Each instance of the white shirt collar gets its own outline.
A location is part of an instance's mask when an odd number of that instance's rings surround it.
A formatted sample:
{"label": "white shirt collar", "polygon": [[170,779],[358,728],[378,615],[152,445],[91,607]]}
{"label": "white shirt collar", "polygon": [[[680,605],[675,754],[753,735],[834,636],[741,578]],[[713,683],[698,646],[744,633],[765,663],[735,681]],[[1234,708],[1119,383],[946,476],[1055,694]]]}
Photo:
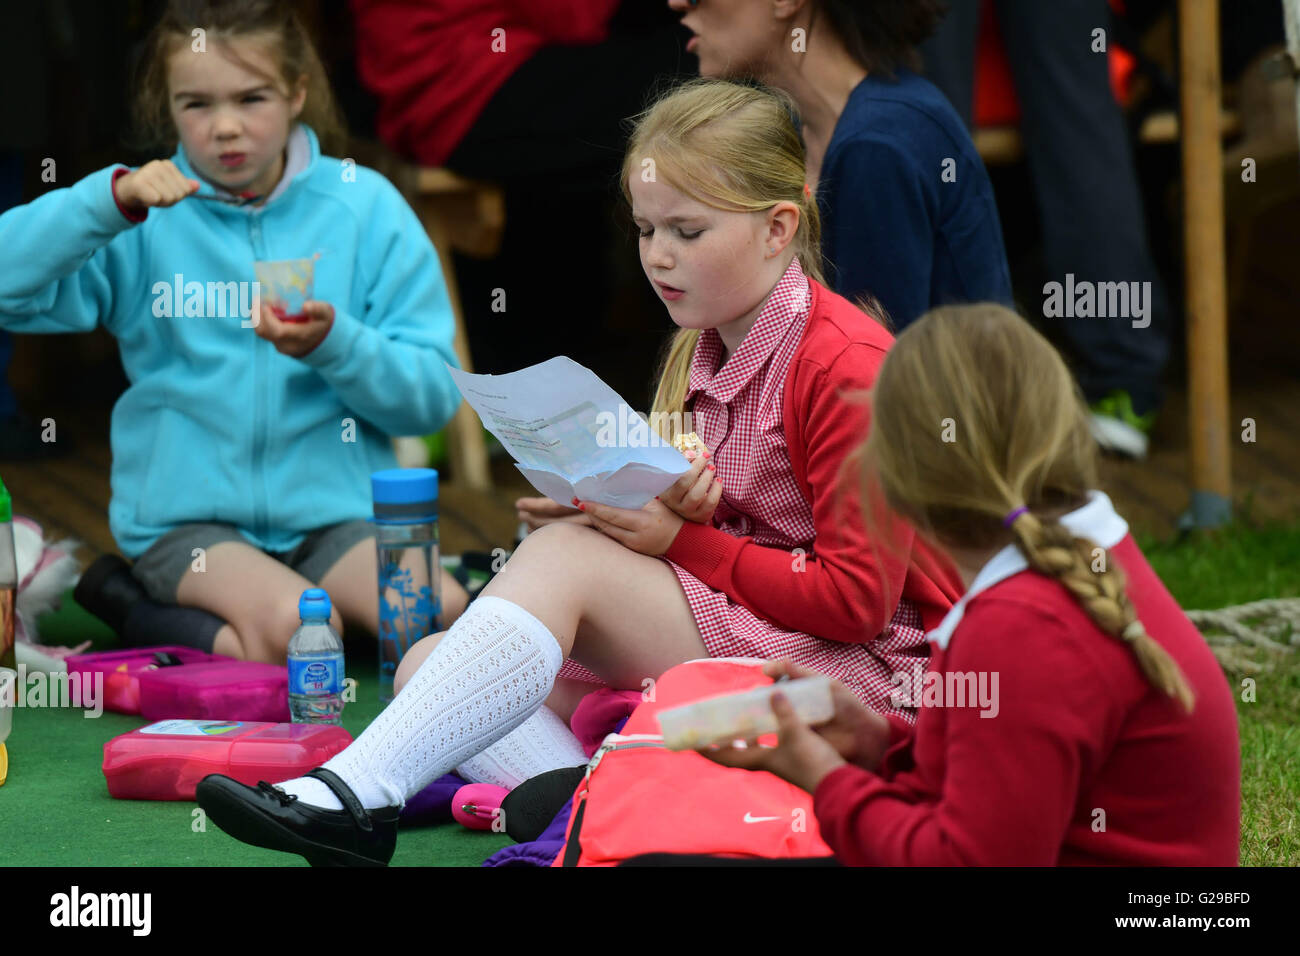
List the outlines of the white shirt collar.
{"label": "white shirt collar", "polygon": [[301,124],[296,124],[287,142],[285,167],[281,179],[266,200],[267,204],[272,202],[287,189],[294,178],[308,166],[311,154],[310,145],[306,134]]}
{"label": "white shirt collar", "polygon": [[[998,583],[1028,568],[1028,563],[1016,545],[1012,544],[995,554],[981,569],[966,592],[953,606],[940,624],[927,634],[927,639],[944,649],[963,617],[967,603],[978,594]],[[1116,546],[1128,532],[1128,525],[1114,509],[1111,501],[1105,493],[1094,489],[1088,493],[1088,504],[1060,517],[1060,523],[1077,536],[1084,537],[1107,549]]]}

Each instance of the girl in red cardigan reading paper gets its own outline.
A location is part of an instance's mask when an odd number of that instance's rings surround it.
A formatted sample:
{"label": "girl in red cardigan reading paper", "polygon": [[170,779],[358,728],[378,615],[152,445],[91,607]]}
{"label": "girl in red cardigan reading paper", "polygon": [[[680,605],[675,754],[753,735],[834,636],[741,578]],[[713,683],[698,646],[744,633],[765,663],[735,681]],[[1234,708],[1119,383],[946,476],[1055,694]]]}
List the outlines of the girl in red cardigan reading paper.
{"label": "girl in red cardigan reading paper", "polygon": [[[899,335],[875,382],[872,431],[858,453],[865,487],[951,553],[967,591],[928,638],[936,645],[929,673],[899,687],[921,709],[915,727],[865,708],[851,694],[837,693],[837,717],[815,730],[801,724],[783,699],[773,703],[781,724],[778,746],[703,751],[722,764],[772,771],[814,794],[821,835],[845,864],[991,864],[1236,865],[1239,845],[1240,761],[1234,699],[1209,647],[1150,568],[1107,496],[1096,490],[1096,452],[1083,404],[1060,357],[1041,335],[1005,307],[983,305],[935,310]],[[803,675],[801,667],[774,661],[767,673]]]}
{"label": "girl in red cardigan reading paper", "polygon": [[912,707],[891,705],[892,675],[925,661],[924,628],[938,626],[960,587],[955,572],[913,543],[905,523],[894,522],[892,549],[874,549],[852,495],[838,495],[840,469],[866,429],[865,410],[843,396],[870,387],[892,339],[880,324],[819,282],[817,210],[804,178],[804,156],[788,99],[770,91],[706,79],[669,93],[639,119],[625,157],[622,180],[640,236],[641,263],[679,329],[667,354],[655,399],[662,420],[681,423],[687,410],[704,447],[683,479],[639,511],[573,501],[590,525],[558,520],[529,533],[500,572],[449,630],[420,641],[399,667],[397,698],[352,745],[310,776],[256,790],[215,775],[199,785],[199,802],[219,826],[245,841],[302,854],[314,862],[386,862],[392,856],[396,815],[406,800],[452,768],[469,780],[511,786],[545,771],[584,764],[587,757],[566,723],[578,698],[601,684],[638,691],[677,663],[712,656],[787,657],[839,679],[864,703],[910,723]]}

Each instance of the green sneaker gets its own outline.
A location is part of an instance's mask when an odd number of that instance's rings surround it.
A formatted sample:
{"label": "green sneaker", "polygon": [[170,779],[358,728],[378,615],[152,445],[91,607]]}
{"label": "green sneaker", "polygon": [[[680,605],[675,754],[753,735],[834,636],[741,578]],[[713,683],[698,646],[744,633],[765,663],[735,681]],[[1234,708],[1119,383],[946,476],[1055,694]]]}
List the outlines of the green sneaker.
{"label": "green sneaker", "polygon": [[1090,425],[1093,436],[1103,450],[1139,460],[1146,458],[1149,442],[1148,435],[1154,424],[1156,412],[1152,411],[1140,416],[1134,412],[1131,397],[1126,390],[1114,390],[1090,406]]}

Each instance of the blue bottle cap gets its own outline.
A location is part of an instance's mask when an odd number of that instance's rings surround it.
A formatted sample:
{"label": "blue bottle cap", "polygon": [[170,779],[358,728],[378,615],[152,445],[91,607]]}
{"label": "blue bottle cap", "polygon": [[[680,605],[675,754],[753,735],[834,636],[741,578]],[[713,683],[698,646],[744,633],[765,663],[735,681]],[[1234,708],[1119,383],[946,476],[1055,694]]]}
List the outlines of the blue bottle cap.
{"label": "blue bottle cap", "polygon": [[308,588],[302,593],[299,603],[299,615],[302,622],[315,621],[329,621],[332,609],[329,594],[322,588]]}
{"label": "blue bottle cap", "polygon": [[436,519],[438,498],[438,473],[435,469],[419,468],[392,469],[375,472],[371,476],[375,518],[382,521],[412,522]]}

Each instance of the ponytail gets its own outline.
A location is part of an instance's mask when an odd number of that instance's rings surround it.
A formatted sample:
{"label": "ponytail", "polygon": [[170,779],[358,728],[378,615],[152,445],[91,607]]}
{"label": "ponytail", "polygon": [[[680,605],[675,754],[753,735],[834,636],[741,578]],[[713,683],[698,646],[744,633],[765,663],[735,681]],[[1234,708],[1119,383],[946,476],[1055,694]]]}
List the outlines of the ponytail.
{"label": "ponytail", "polygon": [[[677,331],[670,341],[658,378],[658,383],[652,406],[652,422],[685,422],[685,398],[689,387],[690,367],[695,348],[702,330],[681,328]],[[670,441],[677,436],[666,433],[663,438]]]}
{"label": "ponytail", "polygon": [[1176,698],[1190,714],[1194,705],[1194,695],[1182,671],[1166,651],[1147,633],[1126,593],[1124,574],[1106,554],[1100,571],[1096,570],[1092,560],[1097,547],[1093,541],[1075,536],[1057,521],[1042,522],[1027,510],[1017,509],[1018,513],[1011,526],[1017,545],[1032,568],[1059,581],[1075,598],[1094,622],[1106,633],[1129,644],[1148,682],[1171,698]]}

